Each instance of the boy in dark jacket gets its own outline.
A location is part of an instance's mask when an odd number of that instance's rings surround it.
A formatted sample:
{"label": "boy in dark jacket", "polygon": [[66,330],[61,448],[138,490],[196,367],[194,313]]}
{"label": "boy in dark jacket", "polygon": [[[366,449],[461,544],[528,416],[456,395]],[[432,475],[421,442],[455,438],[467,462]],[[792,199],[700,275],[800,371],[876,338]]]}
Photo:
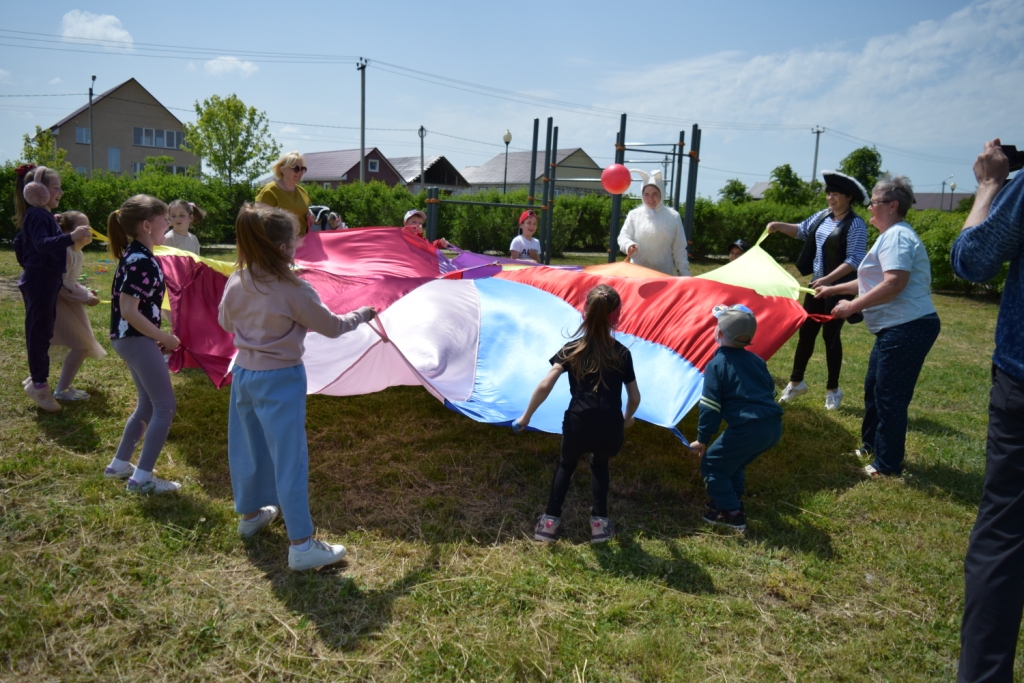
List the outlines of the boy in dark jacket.
{"label": "boy in dark jacket", "polygon": [[[703,518],[709,523],[723,525],[742,531],[746,529],[746,519],[741,500],[745,487],[745,468],[763,453],[773,447],[781,439],[783,410],[776,402],[777,389],[764,361],[744,348],[751,343],[756,330],[756,318],[743,304],[726,308],[716,308],[718,323],[715,334],[720,347],[705,369],[697,439],[689,447],[701,457],[701,472],[710,498],[705,507]],[[709,448],[708,444],[724,418],[728,427]]]}

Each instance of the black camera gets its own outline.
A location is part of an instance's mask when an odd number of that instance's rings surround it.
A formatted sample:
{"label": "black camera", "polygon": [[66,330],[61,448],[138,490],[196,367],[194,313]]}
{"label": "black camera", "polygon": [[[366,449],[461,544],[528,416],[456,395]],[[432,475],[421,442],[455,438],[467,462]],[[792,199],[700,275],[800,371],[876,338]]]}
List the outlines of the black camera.
{"label": "black camera", "polygon": [[1024,167],[1024,151],[1018,151],[1015,145],[1001,145],[1001,149],[1008,159],[1009,163],[1009,171],[1012,172],[1020,170]]}

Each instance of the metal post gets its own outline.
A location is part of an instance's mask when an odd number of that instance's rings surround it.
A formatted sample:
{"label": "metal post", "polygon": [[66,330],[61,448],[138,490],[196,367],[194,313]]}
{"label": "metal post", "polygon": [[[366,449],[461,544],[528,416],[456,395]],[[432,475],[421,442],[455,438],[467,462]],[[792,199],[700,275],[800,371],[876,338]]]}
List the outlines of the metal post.
{"label": "metal post", "polygon": [[[545,156],[543,170],[543,177],[541,213],[539,223],[541,233],[540,238],[543,253],[546,242],[545,230],[549,198],[549,173],[552,156],[551,143],[553,128],[553,117],[548,117],[547,122],[547,126]],[[542,253],[542,263],[544,260],[544,254]]]}
{"label": "metal post", "polygon": [[[616,261],[616,255],[618,251],[617,238],[619,230],[619,226],[622,196],[621,194],[612,196],[608,254],[608,262],[612,263]],[[620,130],[616,138],[615,152],[614,159],[616,164],[622,164],[624,160],[625,142],[625,136],[627,116],[623,113],[620,120]]]}
{"label": "metal post", "polygon": [[942,210],[944,206],[944,200],[943,202],[944,194],[944,190],[946,182],[946,180],[943,180],[941,189],[940,194],[940,210]]}
{"label": "metal post", "polygon": [[693,242],[693,228],[694,206],[696,195],[696,188],[701,132],[697,124],[693,124],[691,135],[691,144],[687,190],[684,225],[684,229],[688,245]]}
{"label": "metal post", "polygon": [[424,152],[424,140],[426,133],[425,127],[421,125],[418,131],[418,134],[421,140],[420,171],[420,180],[419,191],[422,191],[425,185]]}
{"label": "metal post", "polygon": [[552,149],[552,155],[550,169],[549,212],[548,210],[544,265],[550,265],[552,248],[553,223],[555,200],[555,187],[557,164],[558,126],[553,128]]}
{"label": "metal post", "polygon": [[365,83],[365,79],[367,62],[364,58],[360,57],[357,66],[357,70],[360,71],[361,81],[361,97],[360,140],[360,150],[359,179],[361,183],[365,183]]}
{"label": "metal post", "polygon": [[674,193],[674,200],[676,211],[680,211],[680,199],[682,183],[682,163],[684,154],[685,140],[685,132],[680,130],[679,137],[679,141],[677,145],[676,170],[674,175],[675,179],[675,183],[673,187]]}
{"label": "metal post", "polygon": [[824,129],[818,125],[812,131],[816,136],[814,159],[812,170],[811,183],[815,182],[816,178],[820,136]]}
{"label": "metal post", "polygon": [[535,201],[536,168],[537,162],[539,134],[539,118],[535,118],[533,128],[533,137],[531,163],[531,167],[529,183],[529,191],[527,203],[532,206]]}
{"label": "metal post", "polygon": [[429,187],[427,190],[427,201],[426,205],[427,223],[426,229],[427,239],[432,242],[437,239],[437,233],[439,213],[439,202],[438,204],[439,190],[437,187]]}
{"label": "metal post", "polygon": [[90,160],[89,177],[92,178],[94,171],[94,157],[93,134],[93,87],[96,79],[96,75],[92,75],[89,90],[89,150]]}

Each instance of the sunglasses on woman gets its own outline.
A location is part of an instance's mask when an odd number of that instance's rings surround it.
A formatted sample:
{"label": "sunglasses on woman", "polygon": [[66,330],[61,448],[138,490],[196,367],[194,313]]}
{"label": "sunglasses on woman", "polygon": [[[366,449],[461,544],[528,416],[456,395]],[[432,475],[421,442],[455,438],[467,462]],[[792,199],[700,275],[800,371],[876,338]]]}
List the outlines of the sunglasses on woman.
{"label": "sunglasses on woman", "polygon": [[306,166],[299,166],[297,165],[290,168],[296,173],[304,173],[308,170]]}

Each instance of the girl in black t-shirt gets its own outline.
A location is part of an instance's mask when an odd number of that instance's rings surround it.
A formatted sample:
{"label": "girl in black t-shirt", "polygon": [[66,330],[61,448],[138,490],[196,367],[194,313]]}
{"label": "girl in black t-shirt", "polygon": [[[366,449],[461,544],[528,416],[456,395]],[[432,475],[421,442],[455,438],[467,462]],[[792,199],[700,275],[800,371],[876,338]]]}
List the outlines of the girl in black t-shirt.
{"label": "girl in black t-shirt", "polygon": [[[590,453],[592,493],[591,542],[608,541],[614,534],[614,528],[607,515],[607,497],[609,485],[608,460],[619,452],[624,439],[624,428],[632,425],[640,400],[630,351],[611,336],[620,313],[620,296],[609,285],[598,285],[587,295],[583,322],[571,341],[564,345],[550,360],[552,368],[534,391],[526,411],[512,425],[517,433],[527,427],[533,414],[546,399],[562,373],[568,370],[571,400],[563,418],[561,455],[546,510],[535,527],[535,540],[549,542],[554,541],[561,520],[562,506],[580,455]],[[621,393],[624,384],[627,392],[626,411],[622,411]]]}

